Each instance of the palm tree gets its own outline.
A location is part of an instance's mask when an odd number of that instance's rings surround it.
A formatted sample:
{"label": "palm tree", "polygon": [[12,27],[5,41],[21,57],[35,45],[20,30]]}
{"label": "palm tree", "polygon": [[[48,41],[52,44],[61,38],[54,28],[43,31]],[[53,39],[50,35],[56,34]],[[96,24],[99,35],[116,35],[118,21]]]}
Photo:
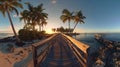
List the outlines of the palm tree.
{"label": "palm tree", "polygon": [[25,10],[19,14],[21,15],[20,20],[20,21],[23,20],[26,25],[27,23],[29,12],[28,10]]}
{"label": "palm tree", "polygon": [[19,14],[21,15],[20,20],[21,22],[23,19],[25,26],[24,24],[24,29],[28,29],[26,28],[29,23],[28,21],[29,15],[29,11],[27,10],[25,10]]}
{"label": "palm tree", "polygon": [[[29,3],[25,3],[28,5],[28,10],[24,10],[26,11],[25,15],[26,14],[25,18],[24,16],[23,19],[27,19],[27,23],[31,25],[32,26],[32,30],[35,31],[35,27],[37,23],[36,24],[36,20],[35,20],[37,15],[36,11],[36,7],[32,7],[34,6]],[[23,10],[23,12],[24,12],[24,11]]]}
{"label": "palm tree", "polygon": [[38,23],[39,27],[39,28],[41,32],[41,27],[42,19],[46,20],[48,18],[48,14],[43,12],[43,10],[46,10],[44,9],[43,8],[43,4],[38,5],[37,7],[33,7],[32,5],[28,3],[29,14],[28,14],[30,19],[29,22],[31,22],[32,26],[33,26],[33,30],[35,30],[35,27]]}
{"label": "palm tree", "polygon": [[83,16],[82,11],[78,11],[77,13],[76,11],[74,18],[74,22],[76,23],[73,29],[73,31],[74,31],[78,23],[85,23],[83,20],[87,17]]}
{"label": "palm tree", "polygon": [[70,22],[73,18],[73,12],[68,11],[70,10],[64,9],[62,12],[62,14],[60,18],[63,22],[64,24],[67,20],[68,21],[69,31],[70,34]]}
{"label": "palm tree", "polygon": [[56,28],[52,28],[52,31],[55,32],[56,32]]}
{"label": "palm tree", "polygon": [[5,17],[6,13],[7,13],[11,26],[14,34],[17,40],[17,42],[20,42],[20,39],[18,37],[13,24],[10,14],[10,12],[15,11],[17,15],[19,14],[16,8],[18,8],[16,7],[22,8],[22,4],[18,2],[20,2],[20,0],[0,0],[0,10]]}
{"label": "palm tree", "polygon": [[46,20],[42,20],[41,24],[42,30],[43,32],[44,25],[48,25],[47,24]]}
{"label": "palm tree", "polygon": [[37,15],[36,10],[35,6],[34,8],[33,5],[29,4],[28,3],[29,13],[29,18],[30,18],[29,22],[31,22],[31,24],[33,27],[33,31],[35,31],[35,28],[36,24],[37,24],[35,19]]}
{"label": "palm tree", "polygon": [[37,16],[36,20],[39,26],[39,31],[41,31],[41,26],[47,24],[46,19],[48,19],[48,14],[43,12],[45,9],[43,8],[43,4],[39,4],[41,5],[38,5],[36,10]]}

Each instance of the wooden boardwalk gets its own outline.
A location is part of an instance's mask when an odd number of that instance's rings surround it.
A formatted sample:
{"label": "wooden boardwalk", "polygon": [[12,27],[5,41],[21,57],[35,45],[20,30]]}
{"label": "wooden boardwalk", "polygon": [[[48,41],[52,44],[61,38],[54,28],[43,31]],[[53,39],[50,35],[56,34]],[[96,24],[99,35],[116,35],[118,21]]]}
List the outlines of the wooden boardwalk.
{"label": "wooden boardwalk", "polygon": [[[44,39],[45,43],[44,42],[40,44],[41,43],[37,44],[39,43],[36,44],[33,44],[33,63],[31,62],[30,64],[34,64],[34,66],[33,67],[86,67],[87,61],[86,63],[87,55],[86,51],[89,46],[86,45],[82,43],[80,43],[74,39],[70,37],[63,34],[58,34],[54,35],[46,41]],[[40,51],[42,52],[39,51],[41,47],[45,46],[42,44],[46,44],[49,46],[47,46],[42,50]],[[33,66],[29,65],[28,67],[32,67]],[[40,47],[39,49],[37,48]],[[76,44],[78,45],[75,45]]]}

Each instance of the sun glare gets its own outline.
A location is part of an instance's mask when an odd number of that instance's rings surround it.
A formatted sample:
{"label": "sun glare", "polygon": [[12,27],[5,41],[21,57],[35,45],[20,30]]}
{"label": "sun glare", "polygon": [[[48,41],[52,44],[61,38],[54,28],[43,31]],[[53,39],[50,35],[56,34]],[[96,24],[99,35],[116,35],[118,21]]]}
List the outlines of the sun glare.
{"label": "sun glare", "polygon": [[55,33],[50,29],[46,29],[46,33],[50,34]]}

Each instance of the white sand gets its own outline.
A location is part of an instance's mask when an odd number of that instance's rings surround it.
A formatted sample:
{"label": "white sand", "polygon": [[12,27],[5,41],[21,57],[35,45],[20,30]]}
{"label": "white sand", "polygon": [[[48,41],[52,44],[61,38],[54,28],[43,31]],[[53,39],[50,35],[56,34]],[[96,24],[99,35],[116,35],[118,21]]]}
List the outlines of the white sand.
{"label": "white sand", "polygon": [[32,49],[30,45],[29,47],[23,47],[25,48],[19,47],[21,48],[15,48],[13,53],[9,53],[5,54],[0,51],[0,67],[2,66],[3,67],[13,67],[15,63],[20,61],[28,57],[28,56]]}

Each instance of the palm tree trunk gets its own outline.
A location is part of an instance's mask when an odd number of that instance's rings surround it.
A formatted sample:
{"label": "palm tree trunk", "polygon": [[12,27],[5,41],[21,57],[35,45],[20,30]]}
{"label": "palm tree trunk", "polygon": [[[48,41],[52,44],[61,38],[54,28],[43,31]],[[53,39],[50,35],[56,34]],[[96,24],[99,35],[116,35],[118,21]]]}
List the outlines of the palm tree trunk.
{"label": "palm tree trunk", "polygon": [[42,31],[44,31],[44,26],[42,26]]}
{"label": "palm tree trunk", "polygon": [[70,19],[68,23],[69,25],[69,34],[70,32]]}
{"label": "palm tree trunk", "polygon": [[34,32],[35,30],[35,23],[36,22],[32,21],[32,26]]}
{"label": "palm tree trunk", "polygon": [[35,31],[35,26],[33,24],[33,31]]}
{"label": "palm tree trunk", "polygon": [[78,23],[77,21],[74,27],[72,32],[74,32],[75,29]]}
{"label": "palm tree trunk", "polygon": [[17,42],[20,42],[20,39],[18,37],[13,24],[9,11],[7,10],[8,17],[12,28],[14,34],[17,40]]}
{"label": "palm tree trunk", "polygon": [[41,31],[43,31],[43,25],[41,25]]}
{"label": "palm tree trunk", "polygon": [[25,20],[24,21],[24,29],[27,29],[27,26],[26,28],[27,24]]}
{"label": "palm tree trunk", "polygon": [[41,24],[39,24],[39,33],[41,30]]}

